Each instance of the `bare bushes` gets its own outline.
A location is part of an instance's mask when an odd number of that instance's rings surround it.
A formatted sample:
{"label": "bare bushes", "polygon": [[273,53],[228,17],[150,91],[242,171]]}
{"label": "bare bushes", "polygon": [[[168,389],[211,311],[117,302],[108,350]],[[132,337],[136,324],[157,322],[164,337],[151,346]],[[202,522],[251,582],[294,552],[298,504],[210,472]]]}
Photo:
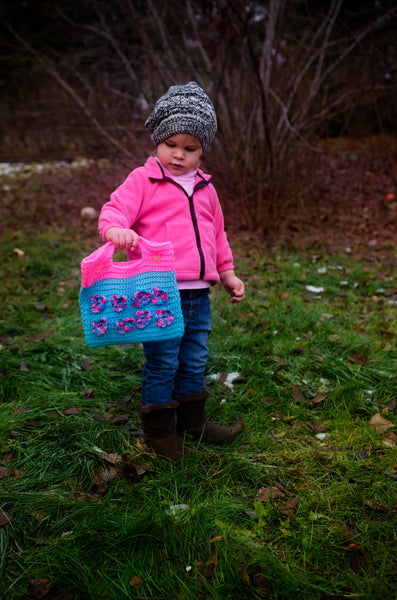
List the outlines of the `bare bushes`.
{"label": "bare bushes", "polygon": [[[120,0],[113,3],[94,0],[90,14],[79,20],[79,13],[60,8],[58,17],[76,39],[80,36],[82,41],[72,55],[54,51],[51,57],[11,27],[12,35],[57,82],[79,108],[92,129],[105,145],[133,160],[138,158],[143,122],[153,103],[170,85],[195,80],[207,90],[218,110],[219,132],[206,158],[217,179],[230,191],[233,206],[239,212],[242,224],[249,229],[267,230],[273,226],[275,215],[309,210],[313,194],[311,172],[320,137],[344,134],[361,109],[375,117],[376,128],[384,126],[383,107],[395,97],[396,63],[393,52],[393,27],[397,14],[397,8],[384,2],[380,8],[349,10],[350,3],[337,0],[321,3],[280,0],[253,2],[238,0],[182,0],[175,11],[174,4],[154,1]],[[376,60],[379,68],[366,68]]]}

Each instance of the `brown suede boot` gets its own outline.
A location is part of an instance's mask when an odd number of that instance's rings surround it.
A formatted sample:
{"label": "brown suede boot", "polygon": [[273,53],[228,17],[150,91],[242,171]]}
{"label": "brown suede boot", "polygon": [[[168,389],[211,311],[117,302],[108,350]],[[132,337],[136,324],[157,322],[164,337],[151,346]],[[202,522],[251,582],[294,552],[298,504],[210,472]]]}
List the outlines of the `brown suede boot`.
{"label": "brown suede boot", "polygon": [[232,441],[236,434],[244,429],[244,423],[241,421],[226,427],[205,420],[205,403],[209,394],[207,390],[186,396],[174,393],[174,398],[178,400],[179,406],[177,412],[178,421],[177,426],[178,433],[187,434],[191,435],[195,439],[202,439],[205,441],[219,445],[226,444]]}
{"label": "brown suede boot", "polygon": [[144,405],[139,401],[138,408],[142,423],[142,427],[144,432],[144,439],[147,446],[157,454],[162,457],[175,461],[193,453],[193,451],[176,437],[177,410],[178,404],[175,400],[168,403],[158,403],[150,405]]}

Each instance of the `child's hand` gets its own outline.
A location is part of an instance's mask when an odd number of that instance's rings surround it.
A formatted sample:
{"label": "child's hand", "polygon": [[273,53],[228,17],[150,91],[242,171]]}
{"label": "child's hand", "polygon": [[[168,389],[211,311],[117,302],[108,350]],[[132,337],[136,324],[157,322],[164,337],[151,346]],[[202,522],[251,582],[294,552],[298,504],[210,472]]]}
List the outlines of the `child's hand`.
{"label": "child's hand", "polygon": [[139,239],[139,235],[134,231],[130,229],[126,229],[122,228],[112,227],[106,231],[105,237],[106,241],[112,241],[116,248],[124,249],[135,250],[138,245]]}
{"label": "child's hand", "polygon": [[220,274],[221,281],[226,291],[230,294],[231,298],[231,303],[238,303],[244,299],[245,291],[245,286],[243,282],[235,275],[234,271],[226,271]]}

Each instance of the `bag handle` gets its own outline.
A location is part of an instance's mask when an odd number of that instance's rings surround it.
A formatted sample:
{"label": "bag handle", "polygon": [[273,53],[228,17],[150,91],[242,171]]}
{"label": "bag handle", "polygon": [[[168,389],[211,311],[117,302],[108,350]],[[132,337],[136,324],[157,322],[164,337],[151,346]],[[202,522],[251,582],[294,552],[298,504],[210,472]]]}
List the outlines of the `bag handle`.
{"label": "bag handle", "polygon": [[116,277],[116,278],[135,275],[145,270],[166,271],[174,269],[174,254],[171,242],[152,242],[140,237],[138,245],[132,254],[138,251],[142,255],[129,261],[117,262],[113,261],[115,246],[111,240],[96,250],[82,261],[81,265],[82,279],[82,287],[88,287],[93,283],[107,277]]}
{"label": "bag handle", "polygon": [[[140,236],[137,247],[132,252],[132,254],[139,252],[141,253],[143,259],[150,262],[157,261],[164,257],[168,257],[170,254],[173,255],[173,248],[171,242],[168,241],[164,242],[152,242]],[[114,263],[113,259],[115,248],[113,242],[108,242],[104,245],[106,249],[104,255],[105,260],[113,264],[124,264],[124,262],[120,263]]]}

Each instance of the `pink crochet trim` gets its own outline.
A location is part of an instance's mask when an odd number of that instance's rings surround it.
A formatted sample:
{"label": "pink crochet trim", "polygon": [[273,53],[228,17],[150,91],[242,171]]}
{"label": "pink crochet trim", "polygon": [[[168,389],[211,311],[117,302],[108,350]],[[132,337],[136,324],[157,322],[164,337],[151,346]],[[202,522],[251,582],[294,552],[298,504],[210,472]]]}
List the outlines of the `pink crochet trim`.
{"label": "pink crochet trim", "polygon": [[148,271],[161,272],[174,271],[174,257],[172,248],[168,242],[160,243],[151,242],[148,244],[144,238],[140,237],[138,248],[133,253],[138,255],[136,259],[125,262],[113,262],[113,256],[115,249],[113,242],[108,242],[81,261],[82,287],[86,288],[101,280],[110,278],[119,279],[123,279],[137,275]]}

